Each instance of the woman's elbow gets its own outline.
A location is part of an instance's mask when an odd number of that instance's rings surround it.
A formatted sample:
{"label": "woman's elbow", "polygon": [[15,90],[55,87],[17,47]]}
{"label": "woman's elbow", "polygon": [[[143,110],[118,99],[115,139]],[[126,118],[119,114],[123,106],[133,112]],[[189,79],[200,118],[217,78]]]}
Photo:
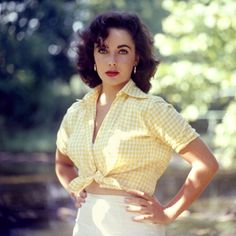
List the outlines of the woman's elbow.
{"label": "woman's elbow", "polygon": [[211,173],[215,174],[219,169],[219,165],[216,159],[214,158],[209,165],[209,170],[210,168]]}
{"label": "woman's elbow", "polygon": [[208,161],[204,163],[205,169],[204,167],[205,171],[209,174],[208,175],[214,176],[217,172],[219,168],[219,165],[215,157],[213,155],[212,158],[208,159]]}
{"label": "woman's elbow", "polygon": [[219,168],[219,165],[215,157],[213,155],[207,158],[203,158],[206,160],[202,161],[203,160],[199,161],[199,160],[193,163],[193,167],[199,170],[200,171],[204,171],[207,176],[211,176],[213,177],[217,172]]}

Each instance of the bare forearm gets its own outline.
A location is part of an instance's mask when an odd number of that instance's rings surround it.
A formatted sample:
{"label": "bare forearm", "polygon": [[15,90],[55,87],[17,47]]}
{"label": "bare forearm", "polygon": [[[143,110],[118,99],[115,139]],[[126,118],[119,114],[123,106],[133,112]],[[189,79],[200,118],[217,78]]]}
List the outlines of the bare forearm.
{"label": "bare forearm", "polygon": [[217,167],[212,169],[202,166],[193,166],[185,182],[178,193],[176,195],[166,206],[166,211],[168,215],[170,215],[172,219],[176,218],[193,203],[193,201],[197,199],[199,196],[204,190],[210,182],[215,174],[217,170]]}
{"label": "bare forearm", "polygon": [[56,168],[55,166],[56,174],[60,182],[64,188],[68,191],[69,191],[69,187],[68,189],[69,184],[71,181],[72,180],[78,176],[77,170],[74,167],[74,166],[62,164],[63,163],[56,163]]}
{"label": "bare forearm", "polygon": [[[186,180],[181,188],[174,198],[165,206],[161,205],[157,198],[150,196],[146,193],[140,191],[134,190],[130,190],[127,192],[136,197],[126,200],[131,205],[127,207],[127,211],[136,212],[141,214],[134,218],[135,221],[142,222],[148,220],[154,223],[162,224],[166,224],[170,223],[174,220],[185,210],[190,206],[193,202],[203,191],[207,186],[214,176],[218,168],[218,164],[215,158],[211,152],[208,148],[200,138],[196,138],[183,149],[179,152],[180,156],[184,158],[192,167]],[[138,207],[133,208],[132,204],[138,205]]]}
{"label": "bare forearm", "polygon": [[75,169],[74,164],[68,156],[62,153],[57,149],[56,148],[55,159],[55,171],[58,178],[63,187],[69,192],[69,184],[72,180],[78,176],[77,170]]}

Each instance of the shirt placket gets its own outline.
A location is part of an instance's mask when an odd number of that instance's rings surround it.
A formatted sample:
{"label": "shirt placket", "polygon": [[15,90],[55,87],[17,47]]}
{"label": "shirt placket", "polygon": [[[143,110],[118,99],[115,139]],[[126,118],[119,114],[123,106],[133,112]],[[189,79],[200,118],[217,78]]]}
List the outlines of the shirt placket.
{"label": "shirt placket", "polygon": [[[105,117],[98,133],[94,145],[93,143],[92,149],[94,160],[95,165],[97,169],[106,175],[112,170],[112,167],[114,167],[116,161],[108,160],[107,161],[105,157],[103,151],[105,147],[105,145],[108,145],[109,141],[110,134],[109,130],[114,130],[116,126],[116,122],[119,117],[120,113],[118,109],[122,99],[120,95],[121,94],[118,94]],[[106,162],[109,161],[109,163]]]}

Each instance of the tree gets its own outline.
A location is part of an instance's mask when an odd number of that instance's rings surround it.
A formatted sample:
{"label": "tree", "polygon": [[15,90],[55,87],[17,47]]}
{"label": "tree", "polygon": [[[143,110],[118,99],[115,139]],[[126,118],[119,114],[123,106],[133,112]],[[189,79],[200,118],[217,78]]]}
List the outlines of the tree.
{"label": "tree", "polygon": [[50,109],[51,104],[50,101],[58,95],[56,90],[53,90],[53,81],[57,80],[68,81],[71,76],[75,71],[68,57],[69,43],[72,28],[67,26],[72,24],[72,20],[62,1],[42,1],[41,3],[32,0],[21,2],[4,2],[0,4],[1,11],[0,24],[0,79],[0,88],[1,100],[5,102],[0,102],[1,117],[1,121],[0,125],[1,129],[31,128],[36,125],[40,125],[45,124],[45,114],[50,121],[57,113],[57,109]]}
{"label": "tree", "polygon": [[153,33],[159,32],[161,29],[161,22],[163,18],[167,15],[167,12],[162,8],[161,4],[163,0],[159,1],[153,0],[139,1],[141,0],[98,0],[100,1],[92,0],[85,1],[83,0],[77,0],[76,8],[77,7],[76,13],[78,17],[84,24],[88,24],[93,17],[102,12],[110,10],[115,10],[128,11],[137,12],[148,26]]}
{"label": "tree", "polygon": [[[213,118],[217,123],[214,132],[214,140],[208,140],[213,146],[217,155],[222,164],[226,167],[232,166],[236,159],[236,126],[233,124],[236,119],[236,70],[235,72],[236,64],[235,58],[236,52],[236,45],[235,41],[236,33],[236,2],[232,0],[199,0],[182,1],[172,0],[167,0],[163,2],[163,8],[171,13],[163,22],[163,34],[156,34],[155,39],[155,44],[163,58],[163,62],[153,82],[153,93],[162,93],[170,102],[174,103],[181,108],[183,115],[191,121],[210,114],[209,110],[214,108]],[[222,117],[217,117],[217,110],[225,109]]]}
{"label": "tree", "polygon": [[[31,144],[24,145],[25,139],[28,142],[34,140],[38,144],[41,140],[54,150],[54,146],[49,143],[54,143],[56,130],[63,115],[67,107],[77,98],[81,97],[86,90],[81,85],[80,79],[76,74],[76,69],[74,61],[76,54],[76,32],[86,25],[97,14],[103,11],[110,10],[121,10],[136,11],[149,26],[153,32],[159,31],[161,19],[165,13],[160,6],[161,1],[151,0],[146,1],[128,0],[102,0],[98,1],[90,0],[86,1],[82,0],[55,1],[45,0],[41,1],[37,0],[26,0],[22,1],[2,1],[0,4],[0,100],[0,150],[11,150],[11,144],[16,140],[22,140],[13,150],[23,150]],[[45,141],[49,136],[49,132],[54,134],[51,141]],[[22,137],[16,138],[19,133],[26,134]],[[44,151],[44,145],[40,150]]]}

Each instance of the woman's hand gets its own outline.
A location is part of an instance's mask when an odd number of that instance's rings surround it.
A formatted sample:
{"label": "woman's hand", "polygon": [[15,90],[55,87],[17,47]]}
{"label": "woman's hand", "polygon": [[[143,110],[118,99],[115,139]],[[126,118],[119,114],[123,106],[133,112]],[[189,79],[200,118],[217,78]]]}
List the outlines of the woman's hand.
{"label": "woman's hand", "polygon": [[85,203],[85,200],[87,196],[87,193],[85,189],[84,188],[81,192],[77,193],[72,192],[71,194],[70,194],[73,199],[75,203],[75,205],[77,208],[81,208],[83,203]]}
{"label": "woman's hand", "polygon": [[162,224],[166,224],[170,223],[175,219],[171,219],[171,217],[167,215],[166,211],[165,213],[165,208],[161,205],[157,198],[153,196],[150,196],[146,193],[136,190],[128,190],[127,192],[130,194],[134,196],[134,197],[127,198],[126,197],[125,202],[129,204],[126,209],[126,210],[130,212],[138,213],[141,214],[133,218],[134,221],[141,222],[148,222]]}

